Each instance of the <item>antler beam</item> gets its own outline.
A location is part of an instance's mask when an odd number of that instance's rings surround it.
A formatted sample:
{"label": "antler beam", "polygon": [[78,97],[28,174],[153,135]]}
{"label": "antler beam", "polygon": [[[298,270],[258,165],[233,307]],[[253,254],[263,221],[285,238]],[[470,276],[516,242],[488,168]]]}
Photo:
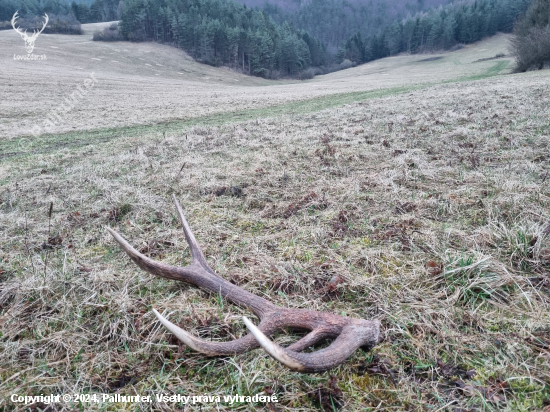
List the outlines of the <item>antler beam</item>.
{"label": "antler beam", "polygon": [[[154,261],[135,250],[125,239],[112,229],[106,228],[122,248],[139,267],[156,276],[187,282],[220,295],[238,305],[249,308],[261,319],[258,327],[245,317],[243,319],[251,334],[229,342],[212,342],[199,339],[165,319],[160,313],[153,309],[155,315],[163,325],[185,344],[194,350],[210,356],[223,356],[237,354],[261,346],[274,358],[292,370],[303,372],[323,372],[344,362],[360,347],[370,348],[378,343],[380,323],[377,319],[371,321],[340,316],[335,314],[302,309],[289,309],[280,307],[233,284],[218,276],[209,266],[184,216],[178,201],[174,196],[175,205],[188,243],[191,251],[192,261],[190,265],[183,267],[177,267]],[[304,337],[285,349],[266,337],[277,331],[285,328],[302,329],[311,331]],[[334,338],[332,344],[326,348],[312,353],[300,353],[323,338]]]}

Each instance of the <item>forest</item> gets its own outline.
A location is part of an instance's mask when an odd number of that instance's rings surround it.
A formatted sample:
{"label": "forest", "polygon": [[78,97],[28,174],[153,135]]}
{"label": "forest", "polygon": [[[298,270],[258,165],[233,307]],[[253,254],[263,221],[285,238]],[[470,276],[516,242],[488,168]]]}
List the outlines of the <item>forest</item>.
{"label": "forest", "polygon": [[120,27],[120,31],[125,38],[135,41],[151,40],[173,44],[185,50],[198,60],[216,66],[225,65],[249,74],[266,77],[295,76],[311,66],[321,66],[326,64],[328,55],[322,44],[303,30],[297,30],[286,22],[281,25],[276,24],[272,19],[260,10],[250,8],[230,0],[160,0],[153,3],[145,0],[127,0],[122,11]]}
{"label": "forest", "polygon": [[417,53],[445,50],[457,45],[471,43],[499,32],[512,32],[517,17],[526,11],[532,0],[464,0],[452,3],[442,0],[407,2],[400,5],[390,0],[360,2],[332,0],[312,0],[304,4],[278,2],[265,4],[261,9],[232,0],[118,0],[94,0],[90,2],[70,3],[59,0],[5,0],[0,3],[0,20],[8,21],[17,9],[22,16],[37,16],[46,12],[56,15],[65,15],[82,23],[119,20],[119,27],[115,25],[94,36],[95,40],[157,41],[181,48],[198,61],[215,66],[226,66],[247,74],[269,78],[292,77],[305,79],[321,74],[404,52]]}
{"label": "forest", "polygon": [[358,32],[346,41],[344,48],[338,51],[337,59],[341,60],[345,58],[357,63],[362,63],[404,52],[413,53],[429,52],[448,49],[458,44],[469,44],[500,32],[511,32],[514,27],[514,23],[518,16],[525,12],[532,0],[478,0],[459,2],[418,13],[401,21],[395,22],[374,35],[364,38]]}
{"label": "forest", "polygon": [[294,26],[307,31],[326,45],[328,50],[334,54],[340,45],[358,32],[364,37],[374,35],[387,26],[406,17],[450,2],[450,0],[312,0],[299,3],[294,1],[278,0],[271,0],[267,2],[260,0],[237,0],[248,5],[256,5],[273,18],[277,23],[281,24],[285,21],[291,22]]}
{"label": "forest", "polygon": [[[341,42],[338,50],[332,50],[337,38],[317,37],[305,28],[324,26],[335,3],[331,0],[315,0],[303,6],[295,19],[278,23],[275,15],[266,7],[262,10],[250,8],[230,0],[163,0],[153,3],[142,0],[127,0],[122,10],[120,30],[124,38],[136,41],[151,40],[173,44],[184,49],[199,61],[214,65],[225,65],[248,74],[272,78],[283,76],[309,78],[315,74],[339,69],[404,52],[417,53],[448,49],[458,44],[472,43],[497,32],[510,32],[517,17],[527,9],[531,0],[487,0],[465,1],[440,6],[420,12],[382,27],[372,35],[364,37],[362,29]],[[347,26],[345,18],[341,24],[334,23],[323,31],[330,34],[339,33],[341,38]],[[318,11],[307,16],[309,24],[301,25],[299,15],[306,16],[306,11]],[[311,71],[313,66],[319,71]]]}
{"label": "forest", "polygon": [[45,14],[59,16],[67,16],[67,20],[73,17],[82,24],[87,23],[117,20],[120,16],[119,7],[121,7],[123,2],[119,0],[100,0],[71,2],[60,0],[0,0],[0,21],[9,21],[17,10],[20,16],[29,19]]}

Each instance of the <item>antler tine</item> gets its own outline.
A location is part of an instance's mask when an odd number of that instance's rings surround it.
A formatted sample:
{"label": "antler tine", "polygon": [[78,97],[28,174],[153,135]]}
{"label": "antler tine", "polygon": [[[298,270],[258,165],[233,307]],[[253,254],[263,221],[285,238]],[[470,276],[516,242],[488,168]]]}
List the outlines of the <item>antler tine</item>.
{"label": "antler tine", "polygon": [[288,355],[286,350],[280,346],[273,342],[264,334],[247,318],[243,316],[243,321],[249,330],[256,339],[262,348],[268,352],[272,357],[291,369],[297,371],[302,371],[303,369],[302,364]]}
{"label": "antler tine", "polygon": [[[223,356],[239,354],[260,346],[252,334],[248,334],[244,337],[227,342],[215,342],[207,341],[197,338],[169,321],[156,310],[152,309],[155,315],[160,322],[183,343],[196,351],[211,356]],[[265,332],[269,334],[274,332],[276,328],[260,325]]]}
{"label": "antler tine", "polygon": [[264,314],[276,308],[272,303],[241,288],[229,282],[215,274],[207,265],[205,262],[198,263],[194,261],[189,265],[184,267],[180,267],[169,265],[155,261],[147,257],[136,250],[119,234],[107,226],[106,228],[123,249],[136,264],[142,269],[154,275],[165,278],[187,282],[206,289],[216,294],[219,294],[235,303],[249,308],[257,315],[262,318]]}
{"label": "antler tine", "polygon": [[[106,228],[125,251],[142,269],[162,277],[167,277],[171,279],[182,280],[171,276],[166,276],[156,272],[165,268],[165,265],[148,258],[138,252],[121,236],[116,232],[108,227]],[[186,220],[183,214],[182,209],[174,194],[174,199],[176,207],[183,229],[186,240],[190,248],[192,263],[199,263],[203,268],[208,269],[210,273],[218,277],[209,267],[197,241]],[[144,262],[141,264],[138,262]]]}
{"label": "antler tine", "polygon": [[186,280],[179,272],[177,269],[185,269],[175,267],[159,262],[157,262],[145,256],[132,247],[120,234],[108,227],[104,227],[114,238],[122,248],[137,265],[142,269],[157,276],[175,280]]}
{"label": "antler tine", "polygon": [[174,193],[173,197],[179,218],[182,225],[185,237],[190,248],[191,255],[193,260],[200,262],[202,266],[208,267],[206,260],[195,237],[186,220],[184,216],[183,211]]}
{"label": "antler tine", "polygon": [[360,347],[365,345],[369,346],[377,343],[379,330],[379,322],[375,321],[367,321],[356,319],[349,319],[355,321],[344,327],[342,331],[330,346],[312,353],[299,353],[287,348],[284,348],[270,340],[266,335],[249,320],[243,316],[244,323],[262,347],[271,356],[292,370],[305,373],[322,372],[328,370],[342,363],[347,359]]}

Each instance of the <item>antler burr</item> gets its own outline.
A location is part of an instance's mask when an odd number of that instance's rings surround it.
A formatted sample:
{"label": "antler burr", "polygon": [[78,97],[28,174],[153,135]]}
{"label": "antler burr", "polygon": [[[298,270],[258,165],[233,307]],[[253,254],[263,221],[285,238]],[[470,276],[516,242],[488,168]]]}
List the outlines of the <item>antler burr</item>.
{"label": "antler burr", "polygon": [[[135,250],[125,239],[112,229],[106,228],[122,248],[140,268],[154,275],[169,279],[183,281],[218,294],[238,305],[249,308],[261,320],[257,327],[244,316],[243,321],[251,333],[241,338],[227,342],[212,342],[199,339],[167,320],[154,309],[154,314],[163,325],[185,344],[194,350],[209,356],[223,356],[242,353],[261,345],[272,357],[291,369],[300,372],[321,372],[335,367],[344,362],[360,347],[370,348],[378,343],[380,324],[378,320],[368,320],[345,317],[330,313],[303,309],[282,308],[231,283],[218,276],[209,266],[184,216],[178,201],[174,196],[175,205],[191,252],[192,261],[188,266],[182,267],[173,266],[152,260]],[[306,336],[289,346],[284,348],[270,340],[268,336],[284,328],[310,330]],[[310,353],[300,352],[325,338],[334,338],[333,342],[326,348]]]}

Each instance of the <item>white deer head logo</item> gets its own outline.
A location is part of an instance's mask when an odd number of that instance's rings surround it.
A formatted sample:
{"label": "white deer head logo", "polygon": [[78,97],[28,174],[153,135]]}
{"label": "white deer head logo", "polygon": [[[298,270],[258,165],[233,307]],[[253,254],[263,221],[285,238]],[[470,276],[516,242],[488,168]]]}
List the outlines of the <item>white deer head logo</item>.
{"label": "white deer head logo", "polygon": [[48,14],[45,14],[45,20],[43,26],[41,30],[37,32],[34,29],[32,36],[28,36],[26,31],[26,29],[24,33],[19,27],[16,27],[16,20],[19,18],[17,10],[11,21],[12,26],[15,31],[20,34],[25,42],[25,47],[28,54],[32,54],[35,44],[35,42],[40,33],[44,30],[49,20]]}

